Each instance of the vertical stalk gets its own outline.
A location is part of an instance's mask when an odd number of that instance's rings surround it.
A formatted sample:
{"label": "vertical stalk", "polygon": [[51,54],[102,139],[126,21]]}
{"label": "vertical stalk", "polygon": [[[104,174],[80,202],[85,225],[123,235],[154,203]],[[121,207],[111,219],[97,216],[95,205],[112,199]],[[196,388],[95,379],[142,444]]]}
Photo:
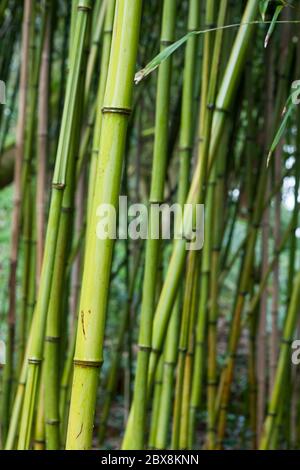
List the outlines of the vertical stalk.
{"label": "vertical stalk", "polygon": [[294,282],[291,300],[287,314],[285,325],[280,348],[278,365],[276,372],[274,385],[268,411],[267,417],[264,424],[264,428],[260,444],[260,450],[268,450],[270,445],[275,426],[276,419],[278,415],[281,398],[285,383],[284,382],[284,375],[290,359],[291,349],[290,345],[293,339],[293,335],[296,325],[297,316],[300,304],[300,273],[298,273]]}
{"label": "vertical stalk", "polygon": [[[152,327],[155,304],[155,294],[157,283],[158,260],[160,240],[149,238],[146,242],[145,267],[139,336],[139,346],[133,401],[133,423],[134,431],[124,437],[123,448],[143,449],[145,442],[145,430],[147,395],[147,378],[152,336]],[[148,226],[150,234],[155,222],[155,214],[152,209],[153,205],[162,203],[164,199],[164,186],[166,174],[169,115],[170,88],[171,80],[171,60],[169,59],[159,66],[156,101],[155,133],[150,200],[150,210]],[[174,40],[176,5],[175,0],[164,0],[161,33],[161,51]]]}
{"label": "vertical stalk", "polygon": [[11,230],[12,234],[11,243],[9,277],[8,286],[9,296],[7,346],[5,373],[5,386],[8,390],[3,390],[4,399],[2,412],[3,434],[4,440],[8,426],[8,416],[10,405],[9,401],[10,397],[10,389],[12,377],[13,359],[13,353],[15,330],[16,302],[16,283],[17,259],[20,233],[22,178],[22,166],[25,143],[25,133],[26,107],[28,88],[29,66],[28,68],[29,58],[30,24],[33,4],[33,0],[25,0],[24,5],[22,31],[22,46],[21,55],[22,59],[20,71],[18,114],[17,128],[16,133],[16,157],[14,171],[14,203],[12,215],[12,226]]}
{"label": "vertical stalk", "polygon": [[[187,195],[189,182],[192,148],[192,126],[194,91],[196,60],[196,55],[197,37],[191,37],[187,43],[185,53],[185,61],[183,77],[183,85],[181,115],[180,133],[179,138],[179,157],[180,163],[178,187],[178,200],[179,204],[183,205]],[[177,357],[177,345],[179,337],[179,329],[181,313],[181,296],[179,292],[172,313],[168,328],[164,353],[164,367],[161,402],[157,428],[156,443],[156,448],[166,448],[167,443],[169,423],[171,411],[171,404],[173,391],[174,373]],[[189,7],[188,23],[187,26],[188,31],[196,30],[199,25],[199,15],[200,5],[198,0],[191,0]]]}
{"label": "vertical stalk", "polygon": [[74,37],[72,46],[77,53],[71,55],[70,73],[68,79],[64,110],[53,179],[53,189],[49,213],[42,270],[36,308],[36,318],[33,338],[29,352],[27,377],[22,415],[18,449],[28,449],[30,445],[34,410],[37,392],[37,387],[43,352],[43,343],[45,332],[51,287],[59,225],[59,221],[66,176],[66,171],[71,141],[73,122],[75,117],[74,113],[78,88],[78,84],[87,26],[87,14],[91,8],[88,0],[79,0]]}
{"label": "vertical stalk", "polygon": [[[93,425],[99,369],[103,360],[103,339],[106,316],[108,289],[110,276],[113,246],[113,240],[109,239],[103,240],[97,238],[96,230],[97,222],[97,208],[104,203],[117,207],[128,120],[132,98],[134,68],[136,59],[141,13],[141,1],[117,0],[113,35],[101,126],[101,133],[104,137],[100,140],[99,157],[97,165],[96,182],[91,212],[91,219],[89,225],[92,229],[88,230],[84,266],[74,362],[74,371],[66,449],[87,449],[91,447]],[[123,44],[129,45],[124,49]]]}

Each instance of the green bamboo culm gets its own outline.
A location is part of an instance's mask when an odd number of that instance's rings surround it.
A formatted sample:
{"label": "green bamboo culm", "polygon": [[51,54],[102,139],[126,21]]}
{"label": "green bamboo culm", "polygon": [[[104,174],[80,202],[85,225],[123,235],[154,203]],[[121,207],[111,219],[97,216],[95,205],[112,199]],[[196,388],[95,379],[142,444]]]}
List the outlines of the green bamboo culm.
{"label": "green bamboo culm", "polygon": [[[63,329],[63,287],[64,280],[66,276],[67,257],[70,247],[70,231],[72,224],[74,199],[75,167],[75,158],[70,158],[67,170],[66,181],[66,188],[63,196],[57,243],[56,257],[54,265],[53,275],[47,320],[45,343],[45,361],[44,366],[46,371],[44,384],[45,386],[45,412],[46,434],[46,450],[59,450],[60,446],[60,441],[59,426],[60,422],[59,415],[59,374],[60,370],[59,357],[61,342],[61,333]],[[72,133],[72,144],[70,148],[70,156],[77,154],[79,146],[80,129],[83,101],[83,87],[85,71],[81,71],[82,78],[79,84],[79,88],[78,99],[76,105],[76,118],[74,121]]]}
{"label": "green bamboo culm", "polygon": [[[181,118],[179,141],[179,156],[180,164],[178,190],[177,196],[179,204],[183,205],[185,201],[188,191],[192,150],[192,132],[193,106],[195,78],[197,39],[195,36],[188,39],[185,52],[184,78],[183,83]],[[177,360],[177,356],[181,310],[181,296],[179,293],[171,315],[164,350],[163,378],[159,417],[158,418],[155,448],[162,449],[167,448],[168,433],[170,422],[173,392],[174,378],[174,371]],[[199,24],[199,15],[200,5],[199,0],[191,0],[189,7],[189,11],[187,27],[189,31],[198,29]]]}
{"label": "green bamboo culm", "polygon": [[96,230],[97,226],[97,209],[102,204],[109,204],[117,208],[128,121],[131,109],[133,82],[138,43],[142,4],[141,0],[117,0],[116,5],[110,59],[104,100],[101,133],[104,137],[100,141],[99,156],[97,164],[96,183],[91,212],[91,218],[87,238],[80,303],[74,364],[73,382],[66,445],[66,449],[89,449],[91,445],[97,386],[99,375],[99,369],[103,361],[103,342],[113,246],[113,239],[104,240],[97,238]]}
{"label": "green bamboo culm", "polygon": [[[133,412],[134,432],[129,435],[123,443],[123,449],[143,449],[145,442],[146,406],[147,400],[147,385],[148,367],[152,336],[152,325],[155,306],[154,302],[157,283],[158,261],[160,243],[158,239],[149,238],[146,244],[145,267],[139,338],[139,346],[133,403]],[[167,159],[168,127],[168,113],[170,97],[171,61],[167,60],[159,67],[156,100],[155,135],[151,186],[150,195],[149,232],[154,227],[155,215],[153,218],[152,204],[159,204],[163,202]],[[164,0],[161,34],[161,51],[174,39],[176,4],[175,0]]]}
{"label": "green bamboo culm", "polygon": [[[161,347],[180,278],[183,267],[186,254],[185,240],[177,240],[174,247],[167,272],[165,281],[155,313],[152,347],[153,351],[159,351]],[[229,109],[231,105],[238,86],[239,80],[245,60],[250,38],[253,30],[252,26],[242,26],[239,31],[228,63],[216,102],[216,108],[222,110]],[[210,155],[209,162],[211,163],[215,157],[220,141],[226,120],[226,113],[217,111],[214,115],[212,129],[212,140],[210,148]],[[201,158],[194,173],[194,175],[188,197],[186,202],[192,204],[199,201],[197,200],[199,189],[203,184],[204,173],[201,169]],[[258,0],[249,0],[246,7],[242,22],[249,22],[255,17],[258,10]],[[153,353],[153,366],[150,365],[150,373],[154,373],[156,360]]]}
{"label": "green bamboo culm", "polygon": [[[12,214],[12,233],[9,274],[8,280],[9,298],[7,319],[8,323],[6,343],[6,363],[4,367],[3,373],[1,393],[1,438],[5,441],[8,428],[9,414],[11,402],[14,354],[14,350],[15,336],[19,343],[19,355],[20,357],[22,347],[21,334],[15,335],[16,323],[16,290],[15,286],[17,273],[18,255],[21,228],[20,223],[22,215],[22,169],[24,165],[25,139],[25,122],[26,116],[29,73],[29,68],[28,64],[29,60],[31,22],[33,14],[34,2],[27,0],[24,4],[22,27],[22,53],[25,61],[21,64],[20,77],[20,86],[18,110],[18,117],[16,137],[16,157],[14,169],[14,208]],[[22,329],[19,327],[18,333]]]}
{"label": "green bamboo culm", "polygon": [[88,222],[90,219],[90,215],[94,192],[96,176],[97,160],[99,152],[101,130],[102,114],[101,110],[102,110],[104,96],[108,70],[111,45],[113,24],[115,8],[115,0],[110,0],[107,6],[104,25],[104,32],[102,48],[101,62],[99,86],[97,93],[97,105],[98,111],[96,114],[96,118],[93,135],[92,150],[90,165],[89,179],[88,196],[88,205],[87,212]]}
{"label": "green bamboo culm", "polygon": [[[252,31],[252,26],[243,26],[239,30],[222,82],[216,101],[216,108],[223,111],[214,113],[212,129],[212,140],[210,148],[210,156],[209,161],[211,166],[211,164],[216,155],[226,120],[226,114],[224,110],[230,108],[235,94],[244,62]],[[175,244],[164,284],[155,314],[154,325],[155,336],[153,338],[152,350],[159,351],[162,343],[176,291],[184,263],[186,252],[185,240],[178,240]],[[193,178],[190,190],[186,202],[192,204],[199,202],[199,187],[203,187],[204,172],[202,159],[199,159]],[[243,18],[243,22],[251,21],[256,15],[258,8],[258,4],[257,0],[249,0],[247,4]],[[155,369],[155,358],[153,353],[153,365],[150,369],[151,374]]]}
{"label": "green bamboo culm", "polygon": [[64,108],[52,186],[52,191],[45,245],[45,250],[36,307],[36,316],[34,332],[28,356],[28,368],[18,445],[19,450],[30,448],[34,408],[35,408],[39,375],[43,354],[43,344],[45,332],[54,264],[63,194],[65,186],[66,174],[72,134],[72,128],[75,116],[75,109],[81,65],[84,51],[85,37],[87,29],[88,15],[91,9],[90,0],[79,0],[74,36],[74,42],[71,46],[78,52],[71,55],[71,60]]}
{"label": "green bamboo culm", "polygon": [[[212,138],[210,147],[209,158],[210,166],[216,156],[226,121],[227,113],[223,111],[230,109],[239,83],[239,81],[246,57],[246,53],[250,43],[250,39],[253,31],[253,26],[248,24],[250,22],[256,17],[258,10],[258,0],[248,0],[243,16],[242,23],[248,23],[245,25],[241,26],[237,34],[230,58],[226,68],[219,92],[217,96],[216,107],[218,110],[214,115],[212,129]],[[152,387],[159,355],[167,329],[172,310],[176,297],[181,276],[185,263],[185,259],[187,252],[185,239],[175,241],[163,286],[154,316],[152,342],[152,347],[149,366],[148,377],[148,387]],[[203,188],[205,173],[201,157],[197,163],[186,203],[194,205],[202,200],[199,196],[199,187]],[[134,432],[133,421],[133,409],[132,407],[127,426],[122,448],[126,448],[128,437]],[[187,224],[186,229],[186,233],[190,233],[191,227]]]}
{"label": "green bamboo culm", "polygon": [[298,315],[300,303],[300,273],[298,273],[295,279],[292,294],[290,305],[288,311],[280,348],[278,364],[275,377],[274,385],[268,410],[268,414],[264,424],[260,446],[260,450],[269,450],[276,424],[276,419],[280,410],[279,410],[285,383],[284,379],[286,370],[291,356],[291,345]]}

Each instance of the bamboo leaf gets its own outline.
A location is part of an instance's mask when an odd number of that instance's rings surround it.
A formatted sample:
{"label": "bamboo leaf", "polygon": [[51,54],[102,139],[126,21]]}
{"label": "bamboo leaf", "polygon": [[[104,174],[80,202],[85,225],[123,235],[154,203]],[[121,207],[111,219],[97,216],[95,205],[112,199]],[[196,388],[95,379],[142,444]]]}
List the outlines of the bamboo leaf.
{"label": "bamboo leaf", "polygon": [[271,23],[266,36],[265,38],[264,47],[266,48],[269,42],[271,36],[275,28],[275,25],[278,18],[281,12],[284,7],[284,5],[278,5],[273,16]]}
{"label": "bamboo leaf", "polygon": [[[152,59],[144,68],[140,70],[135,74],[134,81],[136,85],[140,82],[147,76],[155,70],[163,62],[167,59],[192,36],[199,35],[207,33],[221,29],[226,29],[238,27],[249,24],[258,24],[262,22],[253,20],[249,23],[239,23],[222,26],[221,28],[212,28],[203,30],[195,31],[191,31],[185,35],[177,41],[167,47]],[[282,4],[277,7],[274,15],[272,21],[266,23],[271,23],[265,40],[265,48],[267,45],[270,37],[275,27],[276,22],[281,11],[285,6],[292,6],[283,0],[281,0]],[[298,23],[298,19],[294,22]]]}
{"label": "bamboo leaf", "polygon": [[201,33],[201,31],[191,31],[174,43],[167,47],[156,56],[148,63],[146,67],[137,72],[134,79],[136,85],[137,84],[153,71],[164,61],[169,58],[171,54],[172,54],[182,45],[187,41],[190,36],[196,35]]}
{"label": "bamboo leaf", "polygon": [[265,17],[268,6],[270,2],[270,0],[260,0],[259,6],[260,10],[260,13],[263,21],[265,21]]}
{"label": "bamboo leaf", "polygon": [[274,151],[281,139],[284,133],[287,126],[288,121],[296,105],[300,104],[299,96],[300,92],[300,80],[293,82],[292,87],[293,90],[289,96],[284,107],[282,115],[283,115],[283,119],[279,128],[275,135],[269,151],[267,162],[267,166],[269,165],[270,159]]}
{"label": "bamboo leaf", "polygon": [[272,155],[275,149],[279,143],[286,129],[289,118],[293,110],[293,103],[290,99],[290,96],[283,112],[285,114],[284,115],[283,119],[279,128],[275,136],[270,148],[267,160],[267,166],[268,166]]}

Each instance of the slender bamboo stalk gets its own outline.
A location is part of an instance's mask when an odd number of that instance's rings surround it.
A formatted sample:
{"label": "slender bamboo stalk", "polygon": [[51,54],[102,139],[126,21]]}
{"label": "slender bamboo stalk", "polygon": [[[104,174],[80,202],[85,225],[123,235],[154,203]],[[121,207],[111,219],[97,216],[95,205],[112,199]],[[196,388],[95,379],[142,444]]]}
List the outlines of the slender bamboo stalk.
{"label": "slender bamboo stalk", "polygon": [[101,110],[102,110],[109,63],[112,36],[112,32],[115,9],[115,0],[109,0],[105,17],[103,36],[103,40],[100,72],[101,72],[97,96],[97,105],[98,111],[96,114],[96,119],[93,136],[91,161],[90,164],[88,193],[88,222],[90,219],[91,209],[94,193],[96,177],[97,161],[99,150],[101,131],[102,114]]}
{"label": "slender bamboo stalk", "polygon": [[39,118],[38,141],[38,156],[39,154],[37,169],[37,198],[36,202],[37,222],[37,286],[41,271],[44,246],[45,225],[46,185],[47,158],[48,154],[48,143],[49,107],[49,100],[48,96],[49,92],[50,68],[51,29],[52,13],[51,7],[49,13],[47,20],[44,44],[43,47],[39,88]]}
{"label": "slender bamboo stalk", "polygon": [[[139,350],[137,360],[136,379],[135,377],[133,404],[133,420],[134,432],[126,435],[123,444],[123,448],[143,449],[145,442],[145,433],[147,390],[147,378],[152,336],[152,325],[155,306],[155,294],[157,283],[158,260],[160,240],[149,238],[146,243],[145,266],[139,337]],[[148,226],[150,234],[156,222],[152,205],[163,203],[164,195],[164,184],[166,175],[168,130],[168,115],[170,96],[171,64],[171,60],[167,60],[159,67],[156,100],[155,134],[151,186],[149,204],[150,202],[150,210]],[[161,33],[161,51],[174,40],[176,4],[173,0],[164,0]]]}
{"label": "slender bamboo stalk", "polygon": [[22,54],[23,60],[21,64],[19,91],[18,118],[16,137],[16,156],[14,172],[14,207],[12,217],[12,232],[10,262],[9,285],[9,305],[8,318],[7,357],[5,371],[6,378],[5,383],[6,390],[2,391],[4,396],[2,413],[3,439],[5,440],[6,433],[8,428],[8,415],[10,406],[9,402],[10,398],[10,389],[12,377],[12,370],[15,323],[16,301],[16,282],[17,260],[20,232],[21,204],[21,196],[22,166],[25,142],[25,130],[26,108],[28,85],[29,68],[28,68],[30,29],[30,21],[33,4],[32,0],[25,0],[24,7],[22,29]]}
{"label": "slender bamboo stalk", "polygon": [[77,91],[87,25],[87,14],[90,10],[90,2],[83,0],[79,0],[74,37],[74,47],[77,53],[72,55],[65,103],[53,181],[53,191],[52,195],[46,236],[45,249],[39,290],[37,300],[35,329],[32,342],[29,353],[27,378],[25,392],[18,449],[28,449],[30,446],[34,407],[37,391],[37,386],[43,350],[43,343],[46,325],[55,255],[56,244],[58,235],[60,213],[65,182],[66,171],[71,139]]}
{"label": "slender bamboo stalk", "polygon": [[[192,148],[192,132],[193,100],[194,96],[193,92],[195,80],[196,52],[197,41],[195,37],[191,37],[187,43],[185,54],[185,60],[183,86],[183,90],[179,144],[180,169],[178,187],[178,200],[179,204],[183,205],[187,195],[190,171]],[[173,390],[174,370],[176,364],[177,352],[177,346],[179,335],[179,324],[181,313],[181,295],[179,294],[172,312],[167,334],[164,355],[164,367],[162,391],[160,410],[157,427],[156,444],[156,448],[165,448],[167,444],[169,422],[171,410],[171,403]],[[188,31],[197,29],[199,22],[199,14],[200,6],[198,0],[191,0],[189,7],[188,23],[187,25]]]}
{"label": "slender bamboo stalk", "polygon": [[[66,449],[86,449],[90,447],[91,443],[98,377],[98,370],[102,363],[103,336],[106,315],[107,297],[107,291],[110,276],[113,240],[98,240],[95,229],[88,231],[80,304],[74,365],[74,372],[67,439]],[[133,78],[137,50],[141,11],[141,1],[132,2],[127,0],[117,0],[109,67],[104,102],[101,133],[105,138],[101,139],[99,153],[102,157],[98,160],[95,192],[91,212],[91,227],[97,227],[97,207],[103,203],[108,203],[116,207],[119,192],[122,164],[122,160],[125,144],[127,126],[131,103]],[[124,40],[129,45],[126,49],[120,47]],[[116,131],[118,136],[116,144]],[[89,401],[85,400],[88,395]]]}
{"label": "slender bamboo stalk", "polygon": [[[241,330],[241,318],[244,306],[246,296],[250,286],[250,278],[252,270],[253,257],[258,231],[265,206],[263,200],[266,184],[268,172],[267,166],[263,163],[262,171],[260,171],[257,193],[255,200],[253,217],[251,223],[251,227],[245,249],[242,271],[234,309],[234,316],[228,343],[228,353],[226,365],[223,371],[223,379],[221,380],[220,393],[221,399],[218,406],[218,411],[216,415],[218,418],[218,444],[221,448],[225,432],[228,406],[230,394],[230,388],[233,380],[233,376],[236,353]],[[273,127],[276,126],[279,120],[280,112],[285,92],[284,81],[282,77],[277,96],[274,115]],[[293,57],[291,53],[290,59]]]}
{"label": "slender bamboo stalk", "polygon": [[[149,367],[148,380],[149,387],[153,384],[155,368],[157,364],[158,354],[160,353],[177,292],[178,287],[181,276],[183,270],[186,253],[186,244],[185,240],[176,240],[167,270],[166,276],[154,317],[152,345],[152,350]],[[222,110],[229,109],[234,97],[245,60],[246,54],[253,29],[251,25],[248,24],[241,27],[237,35],[216,102],[216,109]],[[221,137],[225,122],[226,113],[221,111],[215,113],[213,124],[212,139],[210,147],[210,162],[214,159]],[[204,162],[200,159],[195,170],[194,175],[188,197],[186,203],[194,203],[199,202],[199,188],[203,187],[204,174],[202,166]],[[256,16],[258,9],[258,2],[255,0],[249,0],[243,16],[242,23],[248,23]],[[131,409],[125,437],[133,432],[133,409]]]}
{"label": "slender bamboo stalk", "polygon": [[290,345],[292,341],[296,324],[297,314],[300,303],[300,274],[298,273],[295,280],[290,305],[288,310],[279,353],[279,360],[276,372],[275,380],[267,417],[265,421],[263,435],[260,444],[260,450],[266,450],[269,448],[274,428],[275,421],[279,411],[280,400],[284,385],[283,377],[289,360],[290,352]]}
{"label": "slender bamboo stalk", "polygon": [[102,409],[101,417],[99,425],[99,441],[102,445],[104,439],[107,425],[107,422],[110,410],[111,404],[115,391],[117,379],[117,373],[120,363],[120,358],[128,324],[129,317],[131,312],[134,290],[137,279],[139,264],[141,260],[142,250],[140,249],[137,255],[130,282],[128,297],[128,301],[122,314],[117,341],[113,354],[105,391],[105,397]]}

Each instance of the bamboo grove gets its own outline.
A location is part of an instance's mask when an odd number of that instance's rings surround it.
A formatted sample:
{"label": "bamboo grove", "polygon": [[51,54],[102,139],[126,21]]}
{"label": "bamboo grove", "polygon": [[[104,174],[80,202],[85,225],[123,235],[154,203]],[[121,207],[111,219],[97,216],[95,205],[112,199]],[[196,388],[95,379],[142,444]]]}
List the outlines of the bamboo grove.
{"label": "bamboo grove", "polygon": [[[5,450],[172,449],[218,450],[223,449],[300,449],[300,265],[299,261],[300,110],[300,5],[298,1],[158,0],[0,0],[0,79],[5,85],[5,103],[0,103],[0,447]],[[137,204],[149,231],[157,228],[159,237],[98,237],[99,207],[106,204],[116,209],[119,222],[131,204]],[[192,216],[184,220],[184,236],[164,238],[162,219],[156,221],[155,205],[191,206]],[[202,248],[187,250],[199,204],[204,205],[204,242]],[[175,233],[180,223],[176,213],[171,223]],[[120,196],[128,198],[125,210],[120,202]]]}

